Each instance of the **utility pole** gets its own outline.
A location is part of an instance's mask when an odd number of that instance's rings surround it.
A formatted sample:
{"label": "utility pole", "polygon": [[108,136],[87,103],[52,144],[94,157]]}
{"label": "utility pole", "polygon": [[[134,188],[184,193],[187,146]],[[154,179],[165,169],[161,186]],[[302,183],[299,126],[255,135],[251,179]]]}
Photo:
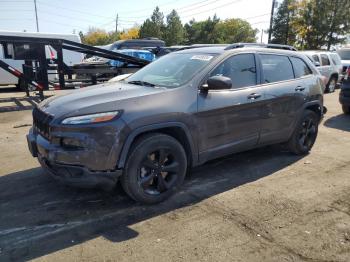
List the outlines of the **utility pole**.
{"label": "utility pole", "polygon": [[260,43],[263,43],[263,39],[264,29],[261,29],[261,36]]}
{"label": "utility pole", "polygon": [[38,33],[39,31],[39,26],[38,22],[37,7],[36,0],[34,0],[35,11],[36,21],[36,27]]}
{"label": "utility pole", "polygon": [[276,0],[272,0],[272,5],[271,12],[270,23],[269,30],[268,39],[268,43],[272,42],[271,41],[272,27],[273,23],[273,19],[275,6]]}
{"label": "utility pole", "polygon": [[117,34],[118,30],[118,13],[116,16],[116,20],[115,31]]}
{"label": "utility pole", "polygon": [[288,9],[287,18],[287,22],[285,41],[285,45],[288,45],[289,31],[290,16],[290,13]]}

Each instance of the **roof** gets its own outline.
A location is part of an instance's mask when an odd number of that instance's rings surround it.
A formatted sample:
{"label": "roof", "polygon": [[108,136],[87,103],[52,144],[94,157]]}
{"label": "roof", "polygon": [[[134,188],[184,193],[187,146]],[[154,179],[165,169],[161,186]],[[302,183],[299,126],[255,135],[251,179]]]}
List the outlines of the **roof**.
{"label": "roof", "polygon": [[254,47],[256,46],[239,47],[231,49],[227,49],[228,46],[207,46],[205,47],[193,48],[181,50],[182,51],[178,51],[175,53],[193,53],[214,54],[221,54],[227,52],[238,53],[243,51],[262,52],[266,52],[279,54],[294,55],[298,55],[298,52],[294,51],[281,49],[268,48],[260,47],[261,46]]}

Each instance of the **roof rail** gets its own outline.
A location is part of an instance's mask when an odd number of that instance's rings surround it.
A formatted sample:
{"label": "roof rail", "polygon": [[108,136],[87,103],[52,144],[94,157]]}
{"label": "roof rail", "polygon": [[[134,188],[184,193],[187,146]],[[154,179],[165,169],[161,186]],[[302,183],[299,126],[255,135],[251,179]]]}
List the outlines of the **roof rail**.
{"label": "roof rail", "polygon": [[266,48],[281,49],[295,51],[297,51],[297,49],[292,46],[286,45],[276,44],[272,44],[254,43],[233,43],[226,47],[225,50],[236,49],[234,48],[252,47],[259,47]]}

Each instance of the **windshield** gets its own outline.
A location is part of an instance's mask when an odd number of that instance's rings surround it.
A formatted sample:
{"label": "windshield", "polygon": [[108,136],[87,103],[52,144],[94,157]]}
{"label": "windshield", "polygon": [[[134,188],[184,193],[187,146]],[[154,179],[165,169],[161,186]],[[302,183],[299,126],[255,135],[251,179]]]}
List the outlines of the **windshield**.
{"label": "windshield", "polygon": [[342,60],[350,60],[350,49],[346,50],[338,50],[337,53],[338,53]]}
{"label": "windshield", "polygon": [[212,60],[215,55],[211,54],[180,53],[173,53],[164,56],[148,65],[135,73],[127,79],[127,82],[140,83],[146,83],[149,85],[160,86],[170,88],[175,88],[180,86],[186,83],[194,77],[196,73],[200,71],[203,68]]}

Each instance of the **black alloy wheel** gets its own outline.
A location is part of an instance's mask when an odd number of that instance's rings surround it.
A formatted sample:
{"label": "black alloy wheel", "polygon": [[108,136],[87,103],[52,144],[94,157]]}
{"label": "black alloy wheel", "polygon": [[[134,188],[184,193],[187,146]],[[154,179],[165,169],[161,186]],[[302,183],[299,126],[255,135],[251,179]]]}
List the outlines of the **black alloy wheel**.
{"label": "black alloy wheel", "polygon": [[175,138],[165,134],[155,133],[145,135],[137,139],[130,150],[121,180],[122,186],[127,194],[136,201],[148,204],[152,204],[162,202],[176,192],[183,182],[186,174],[187,166],[187,155],[182,145]]}
{"label": "black alloy wheel", "polygon": [[296,126],[294,131],[287,144],[290,151],[298,155],[307,154],[312,148],[316,140],[318,132],[318,125],[320,120],[320,116],[316,112],[309,110],[305,110],[301,118]]}
{"label": "black alloy wheel", "polygon": [[317,133],[317,126],[316,128],[317,122],[316,124],[313,118],[306,118],[302,123],[302,127],[299,133],[299,140],[300,146],[304,148],[306,150],[310,150],[314,143],[316,139]]}
{"label": "black alloy wheel", "polygon": [[165,148],[161,148],[145,156],[144,160],[141,163],[139,170],[139,178],[138,176],[140,186],[143,188],[145,193],[153,195],[154,194],[160,194],[170,189],[176,182],[178,177],[179,167],[180,165],[171,150]]}

